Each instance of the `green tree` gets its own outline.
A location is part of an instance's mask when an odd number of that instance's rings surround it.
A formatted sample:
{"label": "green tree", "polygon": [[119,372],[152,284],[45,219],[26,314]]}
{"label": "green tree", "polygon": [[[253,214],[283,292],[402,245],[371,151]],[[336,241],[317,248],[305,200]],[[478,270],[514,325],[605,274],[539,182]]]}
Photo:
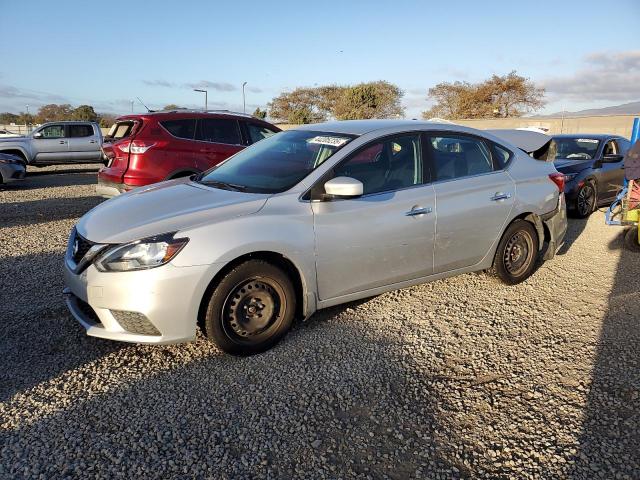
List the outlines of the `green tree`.
{"label": "green tree", "polygon": [[175,104],[169,104],[165,106],[164,106],[163,110],[167,111],[174,110],[178,110],[183,108]]}
{"label": "green tree", "polygon": [[94,122],[98,120],[98,116],[93,107],[89,105],[81,105],[73,110],[72,117],[73,120],[89,121]]}
{"label": "green tree", "polygon": [[35,123],[35,116],[29,113],[21,112],[20,112],[19,116],[18,114],[17,124],[26,125],[30,125],[34,123]]}
{"label": "green tree", "polygon": [[4,124],[17,123],[19,116],[19,115],[13,113],[7,112],[3,112],[1,113],[0,114],[0,124]]}
{"label": "green tree", "polygon": [[267,115],[267,111],[265,110],[261,110],[260,107],[257,107],[255,111],[253,112],[253,116],[260,119],[265,119]]}
{"label": "green tree", "polygon": [[67,104],[57,105],[59,104],[48,104],[40,107],[35,117],[35,121],[38,123],[43,123],[53,121],[72,120],[74,110],[71,105]]}
{"label": "green tree", "polygon": [[494,75],[489,79],[474,84],[467,82],[440,83],[428,90],[428,96],[434,103],[433,107],[423,112],[422,116],[426,119],[434,117],[449,119],[478,118],[505,117],[517,117],[529,112],[537,110],[544,105],[544,89],[536,87],[534,83],[514,71],[502,76]]}
{"label": "green tree", "polygon": [[98,113],[99,119],[99,123],[100,127],[104,128],[108,128],[112,126],[115,122],[117,117],[116,116],[116,115],[105,113],[100,113],[99,115]]}
{"label": "green tree", "polygon": [[403,93],[397,86],[385,81],[362,83],[346,89],[338,96],[332,112],[335,118],[341,120],[345,120],[379,118],[394,118],[404,115],[404,110],[400,103]]}
{"label": "green tree", "polygon": [[299,87],[290,92],[284,92],[275,98],[268,104],[269,116],[272,118],[285,121],[296,124],[303,123],[314,123],[323,121],[327,119],[331,113],[327,106],[326,98],[322,98],[321,92],[318,88]]}

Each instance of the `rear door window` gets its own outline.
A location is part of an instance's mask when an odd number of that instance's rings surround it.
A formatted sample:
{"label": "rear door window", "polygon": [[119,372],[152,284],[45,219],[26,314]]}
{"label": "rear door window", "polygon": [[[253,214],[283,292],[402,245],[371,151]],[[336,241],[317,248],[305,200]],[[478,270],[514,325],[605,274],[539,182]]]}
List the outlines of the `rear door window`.
{"label": "rear door window", "polygon": [[180,138],[192,140],[194,137],[196,126],[196,119],[181,119],[177,120],[166,120],[159,123],[172,135],[178,138]]}
{"label": "rear door window", "polygon": [[73,138],[88,137],[94,135],[93,127],[90,125],[69,125],[69,137]]}
{"label": "rear door window", "polygon": [[249,143],[252,144],[269,137],[270,136],[278,133],[264,126],[255,124],[247,123],[247,128],[249,139]]}
{"label": "rear door window", "polygon": [[494,171],[492,157],[489,149],[484,141],[470,136],[446,135],[448,136],[430,136],[428,144],[433,162],[434,176],[435,180],[447,180],[489,173]]}
{"label": "rear door window", "polygon": [[197,120],[196,139],[197,140],[208,142],[237,145],[241,144],[241,140],[238,122],[234,120],[224,119],[217,119],[205,118]]}

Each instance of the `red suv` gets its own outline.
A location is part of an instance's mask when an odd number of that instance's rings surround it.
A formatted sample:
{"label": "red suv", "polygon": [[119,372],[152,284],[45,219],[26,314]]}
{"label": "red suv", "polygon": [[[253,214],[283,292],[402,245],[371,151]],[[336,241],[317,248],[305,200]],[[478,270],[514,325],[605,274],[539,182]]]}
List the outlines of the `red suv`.
{"label": "red suv", "polygon": [[111,197],[140,186],[202,172],[216,165],[245,147],[280,131],[278,127],[249,115],[220,111],[215,113],[179,110],[175,111],[122,116],[118,118],[104,139],[103,154],[106,165],[98,173],[97,193],[105,197]]}

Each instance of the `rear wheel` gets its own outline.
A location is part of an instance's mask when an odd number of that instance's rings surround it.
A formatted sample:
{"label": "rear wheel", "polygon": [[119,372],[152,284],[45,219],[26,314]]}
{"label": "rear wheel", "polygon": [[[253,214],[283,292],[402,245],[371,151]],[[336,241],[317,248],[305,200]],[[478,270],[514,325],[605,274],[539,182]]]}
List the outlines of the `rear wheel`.
{"label": "rear wheel", "polygon": [[538,254],[538,239],[536,231],[532,224],[524,220],[517,219],[508,227],[499,243],[494,259],[493,267],[489,272],[496,276],[504,283],[510,285],[515,285],[525,280],[532,274]]}
{"label": "rear wheel", "polygon": [[263,260],[250,260],[237,266],[225,275],[213,292],[209,300],[205,320],[205,335],[215,342],[223,351],[235,355],[252,355],[269,349],[285,336],[291,326],[295,314],[296,300],[294,287],[287,274],[279,268]]}
{"label": "rear wheel", "polygon": [[587,218],[595,210],[597,203],[596,201],[597,197],[597,192],[595,186],[589,182],[585,182],[578,192],[575,204],[575,210],[577,218]]}

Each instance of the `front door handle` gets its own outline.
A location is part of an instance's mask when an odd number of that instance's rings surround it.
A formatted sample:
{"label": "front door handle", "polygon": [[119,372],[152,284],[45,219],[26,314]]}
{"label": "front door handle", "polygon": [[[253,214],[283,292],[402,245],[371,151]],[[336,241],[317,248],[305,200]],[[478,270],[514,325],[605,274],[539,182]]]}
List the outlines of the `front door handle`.
{"label": "front door handle", "polygon": [[413,207],[410,211],[406,212],[405,211],[405,216],[417,216],[427,214],[432,212],[432,208],[430,207],[418,208],[420,207]]}
{"label": "front door handle", "polygon": [[59,143],[62,144],[66,144],[66,141],[61,140]]}
{"label": "front door handle", "polygon": [[492,201],[499,201],[511,198],[511,194],[510,193],[506,193],[496,192],[496,194],[492,197],[489,199]]}

